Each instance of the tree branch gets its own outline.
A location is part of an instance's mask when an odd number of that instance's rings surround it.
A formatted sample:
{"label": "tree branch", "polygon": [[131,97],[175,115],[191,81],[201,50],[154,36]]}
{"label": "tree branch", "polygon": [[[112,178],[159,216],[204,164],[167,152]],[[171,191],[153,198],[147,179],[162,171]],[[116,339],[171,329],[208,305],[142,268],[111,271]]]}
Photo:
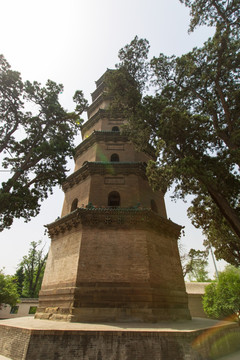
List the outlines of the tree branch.
{"label": "tree branch", "polygon": [[226,198],[223,196],[221,194],[218,190],[214,188],[213,184],[211,184],[201,175],[199,175],[199,180],[207,189],[211,197],[218,207],[221,213],[228,222],[230,225],[232,229],[237,235],[240,239],[240,220],[238,215],[236,211],[230,205]]}
{"label": "tree branch", "polygon": [[227,17],[226,18],[224,11],[223,13],[220,7],[216,1],[217,0],[212,0],[213,5],[217,11],[218,15],[228,24],[230,24],[230,23]]}

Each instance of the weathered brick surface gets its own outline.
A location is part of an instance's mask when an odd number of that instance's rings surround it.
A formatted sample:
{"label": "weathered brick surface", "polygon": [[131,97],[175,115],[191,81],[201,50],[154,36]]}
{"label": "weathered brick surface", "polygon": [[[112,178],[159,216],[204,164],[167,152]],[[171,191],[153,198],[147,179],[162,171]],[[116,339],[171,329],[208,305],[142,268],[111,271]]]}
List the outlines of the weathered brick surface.
{"label": "weathered brick surface", "polygon": [[[104,99],[103,98],[101,102],[99,102],[99,99],[97,99],[93,104],[92,103],[88,109],[88,117],[90,118],[95,114],[97,113],[99,109],[106,109],[108,108],[110,104],[110,100]],[[84,136],[88,136],[88,134],[92,132],[95,128],[96,130],[96,123],[92,128],[85,132]]]}
{"label": "weathered brick surface", "polygon": [[[78,207],[85,206],[90,202],[95,206],[104,207],[108,206],[108,196],[110,192],[115,191],[119,192],[120,196],[120,207],[131,207],[135,206],[139,203],[142,207],[151,208],[151,200],[155,200],[158,210],[158,214],[166,218],[166,212],[163,194],[160,192],[153,192],[148,183],[147,180],[142,178],[136,174],[114,174],[114,169],[110,167],[109,174],[96,174],[89,176],[79,183],[68,189],[65,194],[65,198],[62,213],[62,217],[70,213],[73,200],[78,198]],[[116,182],[116,178],[120,178],[121,181]]]}
{"label": "weathered brick surface", "polygon": [[[180,360],[184,359],[184,355],[180,345],[176,339],[156,336],[155,334],[123,333],[103,333],[91,333],[78,335],[72,334],[71,335],[63,334],[59,336],[55,335],[44,336],[40,339],[32,339],[27,355],[27,359],[40,359],[38,360],[54,359],[63,360],[68,359],[97,360],[138,360],[171,359]],[[40,349],[37,341],[42,344]],[[53,357],[49,357],[49,354],[54,354]],[[50,349],[52,345],[55,349]]]}
{"label": "weathered brick surface", "polygon": [[187,332],[183,331],[178,332],[158,331],[95,331],[39,330],[28,330],[0,325],[0,354],[8,357],[14,360],[80,360],[213,360],[239,349],[240,343],[240,331],[239,327],[217,328],[215,332],[211,329]]}
{"label": "weathered brick surface", "polygon": [[39,308],[36,316],[45,318],[62,319],[64,315],[68,321],[126,321],[151,321],[163,319],[188,318],[189,316],[185,286],[181,272],[181,266],[177,246],[177,241],[171,236],[164,235],[148,229],[138,228],[134,226],[116,225],[107,227],[101,224],[93,226],[84,224],[57,236],[53,239],[39,299]]}
{"label": "weathered brick surface", "polygon": [[91,185],[91,177],[89,177],[83,180],[79,186],[76,186],[66,191],[65,196],[62,212],[61,216],[64,216],[70,213],[73,200],[77,198],[78,200],[78,206],[81,207],[83,203],[84,207],[85,206],[89,203],[89,196]]}
{"label": "weathered brick surface", "polygon": [[26,356],[29,344],[30,338],[30,331],[26,329],[4,326],[5,325],[0,325],[0,354],[5,356],[13,360],[19,360],[26,359]]}
{"label": "weathered brick surface", "polygon": [[119,161],[122,162],[134,161],[137,162],[146,162],[152,158],[144,153],[137,152],[134,148],[133,144],[126,142],[121,141],[120,137],[119,141],[113,142],[108,142],[106,143],[102,141],[94,144],[81,154],[81,155],[77,157],[74,171],[79,170],[85,161],[111,161],[111,155],[116,152],[119,156]]}
{"label": "weathered brick surface", "polygon": [[48,259],[45,271],[44,278],[42,285],[42,290],[56,287],[56,283],[60,289],[63,286],[74,286],[76,283],[80,249],[81,245],[81,239],[82,235],[81,226],[79,226],[77,230],[75,229],[64,234],[55,241],[53,241],[48,255]]}
{"label": "weathered brick surface", "polygon": [[95,161],[105,161],[102,159],[103,160],[99,160],[97,159],[97,155],[99,152],[99,144],[95,143],[90,147],[76,159],[75,166],[74,172],[75,171],[76,171],[82,167],[85,161],[90,161],[88,162]]}
{"label": "weathered brick surface", "polygon": [[[63,185],[65,196],[61,219],[56,221],[51,230],[52,242],[39,299],[39,306],[36,316],[37,318],[92,322],[97,321],[157,321],[163,319],[190,318],[187,302],[187,298],[177,246],[177,240],[180,228],[167,220],[163,194],[159,192],[153,192],[146,177],[144,163],[154,156],[149,148],[147,153],[137,152],[126,136],[112,130],[113,125],[120,125],[123,121],[106,116],[106,112],[97,110],[107,108],[109,101],[101,95],[102,87],[95,91],[94,101],[88,109],[89,120],[83,127],[82,135],[90,137],[76,149],[76,165],[75,172],[67,178]],[[114,205],[128,215],[120,212],[114,219],[107,212],[113,203],[107,201],[111,192],[118,192],[120,196],[120,203]],[[148,218],[157,213],[156,223],[165,225],[148,225]],[[113,153],[119,154],[119,162],[109,162]],[[90,202],[93,206],[92,213],[86,207]],[[79,209],[72,209],[77,198]],[[137,214],[129,214],[133,209]],[[148,215],[144,216],[144,211],[149,211]]]}

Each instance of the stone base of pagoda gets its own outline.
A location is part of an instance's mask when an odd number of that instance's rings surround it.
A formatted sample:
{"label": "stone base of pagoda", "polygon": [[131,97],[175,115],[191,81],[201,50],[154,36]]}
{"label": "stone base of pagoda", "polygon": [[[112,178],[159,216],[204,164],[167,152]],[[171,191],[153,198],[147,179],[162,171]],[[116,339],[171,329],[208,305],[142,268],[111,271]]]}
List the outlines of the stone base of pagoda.
{"label": "stone base of pagoda", "polygon": [[54,293],[50,290],[41,292],[40,304],[37,313],[35,317],[43,319],[60,320],[72,322],[155,322],[167,320],[191,319],[187,305],[187,297],[183,291],[173,291],[169,294],[169,290],[161,289],[161,290],[148,287],[145,285],[136,287],[136,285],[122,287],[115,284],[92,284],[92,286],[82,286],[76,289],[73,293],[66,296],[66,292],[70,292],[68,288]]}
{"label": "stone base of pagoda", "polygon": [[157,322],[163,320],[190,319],[190,316],[177,243],[180,227],[172,222],[160,217],[149,210],[131,210],[117,209],[95,210],[78,209],[73,213],[48,226],[52,241],[39,300],[39,306],[35,318],[81,322]]}
{"label": "stone base of pagoda", "polygon": [[235,352],[240,349],[240,327],[233,323],[225,322],[220,323],[213,320],[196,318],[191,321],[162,322],[157,324],[125,324],[121,323],[107,324],[66,323],[58,321],[47,321],[34,319],[29,317],[4,320],[0,321],[0,354],[10,359],[19,360],[52,360],[61,359],[74,360],[78,359],[87,360],[91,359],[96,360],[157,360],[161,359],[168,360],[208,360],[218,359],[225,355],[232,354],[226,358],[239,359],[239,352]]}

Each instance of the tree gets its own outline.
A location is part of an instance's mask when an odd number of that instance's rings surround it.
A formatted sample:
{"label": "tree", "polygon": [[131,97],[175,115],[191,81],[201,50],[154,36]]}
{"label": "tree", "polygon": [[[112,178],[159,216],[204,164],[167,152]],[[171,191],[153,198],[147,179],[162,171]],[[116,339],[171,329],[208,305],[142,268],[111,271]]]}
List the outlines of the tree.
{"label": "tree", "polygon": [[14,277],[8,275],[4,275],[3,270],[0,270],[0,309],[3,304],[8,304],[12,306],[13,306],[17,303],[18,297],[17,286]]}
{"label": "tree", "polygon": [[228,266],[225,270],[219,274],[219,280],[212,283],[205,288],[205,293],[203,297],[203,307],[206,314],[210,317],[218,319],[223,319],[227,317],[231,317],[240,324],[240,269],[235,268],[232,266]]}
{"label": "tree", "polygon": [[182,263],[183,270],[183,274],[184,278],[187,275],[190,281],[205,282],[210,281],[208,275],[208,270],[207,272],[206,268],[208,265],[207,257],[208,253],[208,251],[204,251],[192,249],[191,248],[189,252],[187,255],[184,259]]}
{"label": "tree", "polygon": [[17,282],[17,289],[19,296],[20,297],[24,296],[23,295],[24,277],[25,278],[23,266],[20,265],[17,270],[15,274],[16,284]]}
{"label": "tree", "polygon": [[195,28],[200,25],[215,26],[216,24],[220,26],[224,26],[227,24],[232,27],[235,27],[237,31],[239,24],[239,16],[240,14],[238,1],[234,0],[233,1],[225,0],[180,0],[180,2],[185,4],[190,10],[191,19],[189,31],[190,32],[194,31]]}
{"label": "tree", "polygon": [[[194,206],[188,209],[188,213],[192,220],[193,224],[198,228],[202,228],[205,235],[206,235],[206,239],[203,244],[208,248],[211,246],[215,248],[215,255],[217,259],[222,259],[236,267],[240,266],[240,242],[238,238],[229,226],[227,222],[220,213],[219,209],[214,205],[210,197],[198,194],[200,195],[192,201]],[[193,209],[193,215],[191,213]]]}
{"label": "tree", "polygon": [[44,247],[38,248],[41,244],[41,241],[37,242],[33,241],[30,245],[30,248],[27,255],[25,255],[19,265],[15,276],[17,280],[17,284],[19,289],[19,293],[21,297],[33,298],[37,298],[40,290],[45,268],[47,256],[44,252]]}
{"label": "tree", "polygon": [[67,156],[73,157],[73,140],[78,131],[82,121],[79,117],[82,111],[86,109],[87,103],[81,91],[77,91],[73,98],[76,103],[75,112],[69,113],[59,104],[59,96],[63,91],[63,86],[49,80],[43,88],[40,83],[27,81],[23,82],[19,72],[13,71],[5,58],[1,54],[0,59],[0,151],[3,170],[10,175],[7,181],[3,182],[0,191],[0,230],[10,227],[14,218],[23,218],[28,221],[40,212],[40,202],[46,198],[56,184],[60,184],[65,179]]}
{"label": "tree", "polygon": [[[129,120],[125,131],[139,149],[144,150],[149,143],[155,148],[157,160],[148,162],[147,174],[152,187],[164,191],[171,186],[175,187],[175,198],[184,198],[190,194],[195,196],[188,213],[194,225],[202,228],[209,244],[214,245],[217,258],[222,258],[235,265],[240,265],[240,208],[239,204],[240,182],[240,107],[239,103],[240,91],[239,83],[240,67],[239,47],[240,43],[238,22],[240,7],[239,2],[220,0],[213,1],[193,0],[182,0],[191,10],[192,17],[190,31],[199,25],[215,26],[215,34],[200,48],[195,48],[190,52],[179,57],[173,56],[169,57],[162,54],[147,61],[148,41],[135,39],[120,51],[121,56],[117,71],[106,74],[106,80],[110,95],[113,99],[112,112],[117,103],[121,105],[124,116]],[[142,71],[146,86],[153,85],[156,91],[154,95],[148,95],[139,80]],[[137,61],[131,56],[130,47],[139,49]],[[150,81],[146,82],[146,70]]]}

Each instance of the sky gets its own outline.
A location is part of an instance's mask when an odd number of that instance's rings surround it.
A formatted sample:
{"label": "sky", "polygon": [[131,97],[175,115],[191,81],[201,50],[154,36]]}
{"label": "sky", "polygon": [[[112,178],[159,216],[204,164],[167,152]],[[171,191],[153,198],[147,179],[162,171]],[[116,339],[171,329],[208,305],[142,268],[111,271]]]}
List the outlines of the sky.
{"label": "sky", "polygon": [[[82,90],[90,104],[90,95],[95,89],[95,81],[109,68],[114,68],[118,60],[118,51],[136,36],[148,39],[151,45],[150,56],[157,56],[161,53],[178,56],[202,45],[213,33],[213,29],[202,27],[189,36],[188,29],[190,19],[189,10],[177,0],[46,0],[0,0],[1,19],[0,24],[0,51],[11,65],[13,70],[17,70],[21,73],[23,80],[37,81],[43,84],[49,79],[64,85],[64,91],[61,97],[61,104],[70,112],[75,108],[72,98],[76,90]],[[23,256],[27,254],[31,241],[43,240],[47,252],[50,241],[45,232],[45,225],[55,220],[61,213],[64,195],[60,188],[56,188],[54,192],[42,205],[40,214],[29,223],[25,223],[19,219],[15,220],[11,229],[0,232],[0,269],[4,268],[5,274],[14,274],[17,266]],[[185,235],[181,241],[187,252],[190,248],[203,249],[203,242],[204,238],[200,230],[195,229],[187,217],[186,212],[188,205],[180,201],[172,202],[168,193],[166,199],[166,204],[168,216],[173,221],[185,227]],[[214,271],[212,260],[209,259],[209,269],[212,276]],[[73,169],[73,162],[69,161],[69,175]],[[76,146],[82,141],[79,135],[76,139]],[[219,269],[223,269],[224,263],[218,262]],[[0,181],[2,183],[4,174],[0,172]]]}

